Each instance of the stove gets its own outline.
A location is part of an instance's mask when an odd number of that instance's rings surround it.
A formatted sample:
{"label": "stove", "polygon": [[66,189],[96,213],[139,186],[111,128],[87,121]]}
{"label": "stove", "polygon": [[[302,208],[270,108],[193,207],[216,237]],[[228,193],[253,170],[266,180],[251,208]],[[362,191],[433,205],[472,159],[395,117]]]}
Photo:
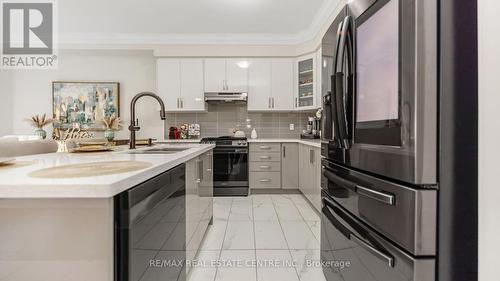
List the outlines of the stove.
{"label": "stove", "polygon": [[216,144],[217,147],[248,147],[248,143],[247,138],[240,138],[227,136],[224,136],[220,137],[210,137],[202,138],[201,141],[202,144]]}
{"label": "stove", "polygon": [[214,160],[213,170],[214,176],[214,196],[248,196],[249,192],[249,186],[248,171],[249,167],[248,150],[248,143],[247,138],[240,138],[225,136],[221,137],[208,137],[201,140],[201,144],[215,144],[216,146],[213,152]]}

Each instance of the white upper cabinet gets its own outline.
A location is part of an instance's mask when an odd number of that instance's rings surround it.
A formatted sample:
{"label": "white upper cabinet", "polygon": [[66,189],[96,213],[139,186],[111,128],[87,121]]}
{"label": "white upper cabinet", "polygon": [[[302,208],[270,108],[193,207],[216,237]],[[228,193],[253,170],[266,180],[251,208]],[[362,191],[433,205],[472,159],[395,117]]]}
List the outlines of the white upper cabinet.
{"label": "white upper cabinet", "polygon": [[253,111],[292,111],[294,108],[293,99],[294,101],[294,73],[293,69],[295,60],[291,58],[274,58],[272,59],[253,59],[249,61],[249,81],[248,104],[248,110]]}
{"label": "white upper cabinet", "polygon": [[297,84],[295,102],[295,108],[299,110],[307,110],[316,109],[321,107],[318,96],[319,92],[317,88],[317,52],[304,56],[298,58],[295,69],[296,73],[297,80]]}
{"label": "white upper cabinet", "polygon": [[274,110],[289,111],[294,110],[294,64],[295,60],[291,58],[273,58],[272,61],[272,106]]}
{"label": "white upper cabinet", "polygon": [[226,62],[226,91],[231,92],[248,92],[248,75],[249,61],[246,59],[227,59]]}
{"label": "white upper cabinet", "polygon": [[157,59],[157,94],[161,97],[164,102],[167,111],[179,111],[179,101],[181,93],[180,63],[180,59]]}
{"label": "white upper cabinet", "polygon": [[205,92],[224,92],[226,88],[226,59],[204,59],[205,67],[204,73],[205,83]]}
{"label": "white upper cabinet", "polygon": [[203,78],[204,76],[203,63],[203,59],[181,59],[181,111],[205,111],[204,90],[204,82]]}
{"label": "white upper cabinet", "polygon": [[205,59],[205,92],[248,92],[248,60],[240,59]]}
{"label": "white upper cabinet", "polygon": [[166,58],[157,60],[157,89],[158,95],[162,98],[165,103],[166,111],[172,112],[191,111],[205,111],[203,74],[203,59],[174,59]]}
{"label": "white upper cabinet", "polygon": [[248,101],[247,105],[249,110],[258,111],[271,110],[271,76],[272,78],[271,69],[271,59],[253,59],[249,61],[249,82]]}

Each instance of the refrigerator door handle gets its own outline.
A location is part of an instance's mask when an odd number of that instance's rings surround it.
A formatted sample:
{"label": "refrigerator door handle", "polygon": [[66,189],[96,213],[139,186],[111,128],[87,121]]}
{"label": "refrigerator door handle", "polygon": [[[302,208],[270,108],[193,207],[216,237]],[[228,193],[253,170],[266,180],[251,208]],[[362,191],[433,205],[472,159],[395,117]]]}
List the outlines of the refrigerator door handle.
{"label": "refrigerator door handle", "polygon": [[[340,131],[340,139],[343,147],[347,149],[350,148],[350,125],[351,118],[349,118],[351,102],[351,96],[353,88],[352,86],[354,69],[353,60],[353,40],[351,32],[351,16],[346,16],[343,22],[338,43],[338,54],[336,55],[335,74],[335,99],[338,111],[337,113]],[[344,79],[348,79],[346,85],[344,85]],[[347,53],[347,62],[345,62],[345,57]],[[347,64],[347,73],[345,73],[346,68],[345,67]]]}
{"label": "refrigerator door handle", "polygon": [[394,195],[364,187],[357,184],[341,177],[337,175],[330,171],[325,167],[323,174],[327,179],[333,182],[338,185],[351,190],[359,195],[367,197],[389,205],[395,205],[395,197]]}
{"label": "refrigerator door handle", "polygon": [[[323,212],[327,217],[332,224],[347,238],[355,243],[359,245],[372,254],[382,260],[386,262],[389,267],[394,267],[394,257],[389,254],[385,249],[379,249],[371,244],[373,243],[367,242],[362,238],[354,233],[351,228],[360,233],[366,232],[364,227],[356,224],[354,221],[348,220],[340,213],[342,213],[329,198],[323,197],[322,200],[324,205]],[[335,215],[341,218],[348,226],[345,225],[339,220],[335,218]],[[368,231],[366,235],[369,235]]]}
{"label": "refrigerator door handle", "polygon": [[362,239],[357,236],[351,232],[349,238],[352,241],[358,244],[366,250],[379,258],[383,260],[387,263],[390,268],[394,267],[394,258],[380,251],[374,247],[367,243]]}
{"label": "refrigerator door handle", "polygon": [[356,186],[356,193],[373,199],[386,204],[390,205],[394,205],[395,203],[395,197],[394,195],[374,190],[357,185]]}

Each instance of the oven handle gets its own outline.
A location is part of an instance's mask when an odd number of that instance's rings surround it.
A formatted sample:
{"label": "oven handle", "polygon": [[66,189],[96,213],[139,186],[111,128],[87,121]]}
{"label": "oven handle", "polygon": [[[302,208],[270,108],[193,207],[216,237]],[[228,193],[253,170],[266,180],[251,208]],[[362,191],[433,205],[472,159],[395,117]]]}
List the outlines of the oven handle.
{"label": "oven handle", "polygon": [[248,149],[246,148],[215,148],[213,151],[214,154],[220,154],[231,153],[246,154],[248,153]]}
{"label": "oven handle", "polygon": [[336,175],[325,167],[323,174],[327,179],[341,186],[349,189],[358,194],[378,201],[385,204],[390,205],[395,205],[395,197],[394,195],[364,187],[341,177]]}
{"label": "oven handle", "polygon": [[[387,254],[388,251],[384,249],[380,250],[371,243],[366,241],[354,233],[346,226],[337,219],[336,219],[334,214],[340,217],[342,217],[340,213],[331,200],[324,197],[322,199],[324,205],[323,212],[328,219],[336,229],[342,233],[346,238],[362,247],[373,255],[386,262],[390,268],[394,267],[394,258],[389,254]],[[355,229],[364,228],[359,226],[350,226],[351,228]],[[347,225],[350,222],[346,221]]]}

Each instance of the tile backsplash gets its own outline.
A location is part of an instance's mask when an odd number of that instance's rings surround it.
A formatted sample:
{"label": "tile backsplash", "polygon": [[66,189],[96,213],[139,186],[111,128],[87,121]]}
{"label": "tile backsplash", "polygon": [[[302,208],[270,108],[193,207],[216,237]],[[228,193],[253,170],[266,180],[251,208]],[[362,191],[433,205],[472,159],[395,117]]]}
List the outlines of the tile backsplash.
{"label": "tile backsplash", "polygon": [[[165,131],[168,139],[168,129],[173,126],[178,127],[182,124],[187,123],[196,123],[200,124],[201,132],[201,137],[218,136],[224,136],[231,135],[233,129],[243,130],[249,138],[253,127],[257,131],[259,138],[299,138],[302,130],[306,128],[308,116],[314,116],[314,112],[271,113],[258,113],[248,112],[246,104],[224,103],[208,103],[208,112],[198,113],[171,113],[167,114],[166,129]],[[294,124],[295,130],[289,131],[290,124]]]}

